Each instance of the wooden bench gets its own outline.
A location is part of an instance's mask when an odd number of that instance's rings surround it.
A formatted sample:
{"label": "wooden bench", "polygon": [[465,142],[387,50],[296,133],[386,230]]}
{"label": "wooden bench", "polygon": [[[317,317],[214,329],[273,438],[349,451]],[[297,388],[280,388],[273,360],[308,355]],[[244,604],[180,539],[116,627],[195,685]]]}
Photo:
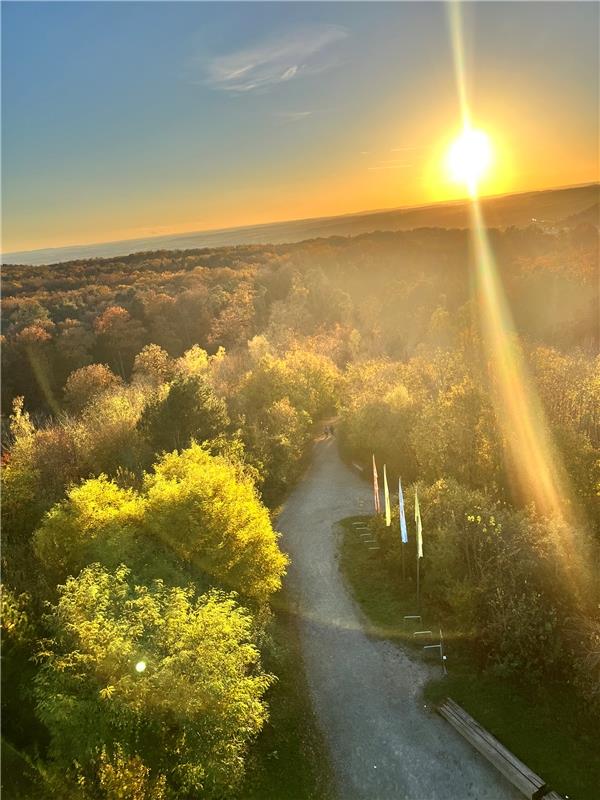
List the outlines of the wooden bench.
{"label": "wooden bench", "polygon": [[468,741],[486,758],[520,791],[530,800],[562,800],[558,794],[551,791],[544,781],[517,758],[454,701],[448,697],[436,710]]}

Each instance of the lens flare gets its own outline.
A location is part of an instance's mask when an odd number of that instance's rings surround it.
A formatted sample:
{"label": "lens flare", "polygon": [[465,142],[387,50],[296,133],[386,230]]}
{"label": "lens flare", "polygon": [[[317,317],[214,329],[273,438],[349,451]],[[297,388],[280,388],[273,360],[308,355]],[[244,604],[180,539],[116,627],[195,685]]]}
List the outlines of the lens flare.
{"label": "lens flare", "polygon": [[481,207],[476,195],[476,179],[485,168],[488,155],[485,151],[484,139],[472,127],[466,89],[466,77],[459,3],[450,2],[449,13],[457,88],[464,134],[456,143],[453,158],[457,175],[471,182],[471,231],[476,283],[476,297],[484,345],[490,370],[490,388],[510,467],[515,479],[515,488],[525,502],[534,503],[538,512],[560,523],[553,540],[565,577],[575,597],[582,600],[589,577],[589,554],[585,553],[577,535],[578,511],[568,477],[564,469],[535,386],[529,374],[514,325],[509,305],[488,237]]}
{"label": "lens flare", "polygon": [[451,178],[455,181],[466,185],[470,194],[473,198],[476,193],[478,182],[488,172],[492,159],[492,150],[489,136],[483,131],[466,127],[450,147],[447,157],[447,165]]}

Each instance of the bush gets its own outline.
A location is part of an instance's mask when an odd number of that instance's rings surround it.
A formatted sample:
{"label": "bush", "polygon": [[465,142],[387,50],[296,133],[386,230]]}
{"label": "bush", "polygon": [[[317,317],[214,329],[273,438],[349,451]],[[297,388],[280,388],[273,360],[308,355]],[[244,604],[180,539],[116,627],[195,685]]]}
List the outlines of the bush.
{"label": "bush", "polygon": [[[589,620],[593,609],[594,586],[588,580],[582,555],[594,559],[584,530],[569,530],[562,521],[536,517],[532,511],[517,511],[476,490],[467,489],[453,480],[441,480],[428,487],[419,484],[418,488],[424,529],[424,557],[421,567],[422,595],[431,609],[454,630],[470,638],[482,663],[487,663],[505,675],[511,674],[523,680],[564,679],[571,676],[578,658],[572,635],[573,621],[579,615]],[[401,574],[401,548],[397,511],[394,507],[391,528],[386,528],[382,516],[373,521],[383,548],[383,556],[390,572],[396,576]],[[410,531],[409,544],[404,546],[407,577],[412,582],[415,577],[416,551],[413,529],[414,486],[405,489],[405,507]],[[589,659],[594,660],[594,635],[589,627],[584,638],[588,645]],[[585,681],[582,667],[577,674]]]}

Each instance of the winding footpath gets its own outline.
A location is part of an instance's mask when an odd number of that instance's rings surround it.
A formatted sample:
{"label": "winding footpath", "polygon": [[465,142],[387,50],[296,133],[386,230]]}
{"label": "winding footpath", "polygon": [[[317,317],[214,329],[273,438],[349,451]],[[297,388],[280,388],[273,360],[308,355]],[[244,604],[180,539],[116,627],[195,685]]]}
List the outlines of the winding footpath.
{"label": "winding footpath", "polygon": [[424,707],[420,693],[432,670],[390,643],[369,637],[363,629],[364,620],[338,568],[339,533],[336,524],[342,518],[361,512],[360,499],[368,509],[372,498],[369,486],[340,461],[335,438],[315,443],[312,465],[285,504],[277,524],[283,535],[283,547],[293,559],[287,579],[294,608],[297,612],[306,673],[315,713],[328,743],[340,800],[516,800],[520,795],[445,722]]}

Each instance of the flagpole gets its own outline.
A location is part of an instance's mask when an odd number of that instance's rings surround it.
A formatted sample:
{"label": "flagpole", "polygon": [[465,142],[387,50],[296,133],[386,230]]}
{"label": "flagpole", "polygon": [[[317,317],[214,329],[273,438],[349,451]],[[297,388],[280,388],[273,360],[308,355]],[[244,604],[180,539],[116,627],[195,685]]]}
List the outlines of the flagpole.
{"label": "flagpole", "polygon": [[401,543],[401,547],[402,573],[402,578],[404,584],[405,582],[405,560],[404,547],[404,543]]}
{"label": "flagpole", "polygon": [[417,554],[417,612],[420,613],[420,559]]}

